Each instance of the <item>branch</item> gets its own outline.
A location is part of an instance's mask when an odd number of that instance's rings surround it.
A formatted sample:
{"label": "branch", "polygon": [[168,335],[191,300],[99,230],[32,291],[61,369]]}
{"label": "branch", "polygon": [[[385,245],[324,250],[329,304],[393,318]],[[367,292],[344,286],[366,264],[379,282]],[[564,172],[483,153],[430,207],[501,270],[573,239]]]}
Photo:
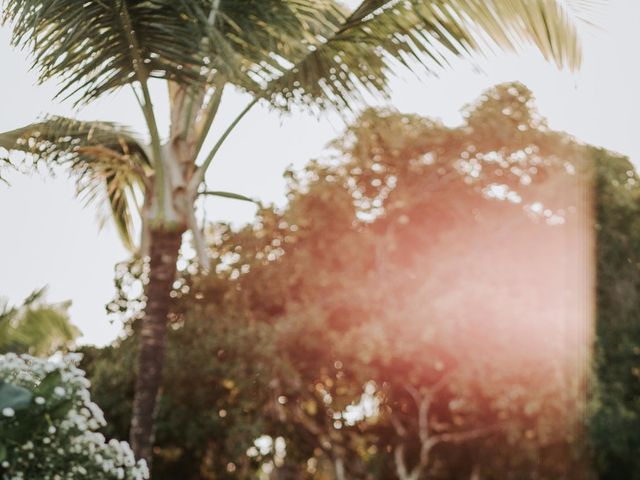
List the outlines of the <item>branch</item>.
{"label": "branch", "polygon": [[215,196],[225,198],[237,200],[245,201],[256,204],[259,204],[260,202],[249,197],[231,192],[221,191],[205,191],[198,194],[200,195]]}
{"label": "branch", "polygon": [[469,480],[479,480],[481,479],[480,474],[480,468],[478,464],[475,464],[471,472]]}
{"label": "branch", "polygon": [[[297,74],[301,66],[311,58],[321,48],[326,48],[327,45],[337,41],[340,35],[344,34],[350,29],[358,25],[367,15],[373,11],[370,0],[361,0],[358,5],[352,13],[348,15],[340,25],[336,25],[334,30],[325,38],[324,42],[314,45],[315,48],[308,50],[306,54],[296,62],[280,76],[268,82],[262,96],[265,98],[275,93],[282,82],[287,80],[287,77]],[[394,0],[378,0],[377,8],[383,7]]]}
{"label": "branch", "polygon": [[[185,125],[181,125],[179,134],[185,134],[187,137],[187,142],[190,148],[189,156],[194,163],[206,137],[207,133],[216,114],[220,103],[222,92],[222,88],[225,82],[215,82],[215,91],[212,99],[205,105],[204,103],[207,91],[207,86],[213,81],[215,69],[209,68],[206,81],[204,85],[196,91],[192,91],[187,98],[188,103],[186,112],[183,112],[184,108],[184,99],[182,99],[179,110],[186,119]],[[207,26],[212,29],[217,17],[221,0],[213,0],[207,21]],[[201,41],[201,46],[203,53],[207,49],[209,42],[209,38],[207,34]],[[192,136],[188,133],[191,128],[191,122],[197,122],[194,128]],[[193,113],[194,105],[197,105],[197,110],[195,114]],[[203,116],[205,117],[204,125],[202,124]],[[182,95],[188,95],[184,91]],[[191,148],[195,142],[195,148]]]}
{"label": "branch", "polygon": [[195,195],[199,185],[204,180],[206,172],[216,154],[219,150],[228,136],[242,119],[260,99],[260,97],[255,97],[238,115],[221,136],[202,164],[197,169],[190,181],[188,187],[189,191]]}
{"label": "branch", "polygon": [[[398,465],[399,475],[402,471],[407,479],[418,479],[422,472],[428,466],[430,450],[437,444],[437,437],[431,437],[429,430],[429,410],[432,402],[436,395],[447,383],[452,374],[453,369],[441,376],[441,378],[424,393],[409,384],[404,385],[405,390],[411,395],[418,409],[418,434],[420,441],[420,454],[418,464],[412,469],[411,473],[407,475],[403,457],[403,452],[396,450],[396,461],[400,458],[403,463]],[[398,429],[394,423],[394,418],[391,417],[394,428]]]}
{"label": "branch", "polygon": [[399,420],[392,414],[389,418],[393,427],[397,434],[401,437],[405,437],[407,432],[406,428],[403,426],[401,421]]}
{"label": "branch", "polygon": [[149,221],[146,215],[142,215],[141,227],[140,236],[140,243],[139,256],[143,259],[150,255],[150,249],[151,235]]}
{"label": "branch", "polygon": [[218,86],[216,86],[213,94],[206,106],[206,109],[203,116],[199,118],[195,128],[197,137],[196,143],[193,154],[195,160],[200,152],[213,121],[219,109],[221,102],[225,83],[221,82]]}
{"label": "branch", "polygon": [[128,151],[128,147],[125,142],[120,142],[121,147],[125,153],[124,155],[110,148],[100,145],[93,146],[77,147],[76,152],[82,155],[91,155],[97,158],[103,156],[115,160],[123,162],[127,162],[130,167],[134,171],[140,176],[140,179],[146,189],[150,187],[150,185],[146,173],[140,165],[134,162],[129,162],[130,159]]}
{"label": "branch", "polygon": [[451,378],[455,373],[456,369],[450,369],[441,376],[439,380],[434,383],[429,389],[429,394],[432,398],[438,393],[447,385]]}
{"label": "branch", "polygon": [[336,478],[336,480],[346,480],[344,461],[340,456],[335,456],[333,460],[334,466],[334,470]]}
{"label": "branch", "polygon": [[194,248],[196,251],[198,261],[202,270],[207,271],[210,266],[209,256],[207,254],[207,250],[206,241],[202,231],[199,229],[194,209],[192,206],[189,210],[187,220],[189,229],[191,230],[193,236]]}
{"label": "branch", "polygon": [[158,196],[159,212],[160,219],[164,218],[164,166],[162,160],[160,137],[150,95],[147,84],[148,74],[143,68],[144,63],[140,53],[140,47],[133,33],[133,28],[130,19],[129,14],[124,2],[120,0],[120,17],[123,23],[123,28],[126,34],[132,57],[132,64],[143,94],[143,103],[137,97],[150,133],[153,155],[153,161],[155,169],[155,189]]}
{"label": "branch", "polygon": [[396,464],[396,472],[400,480],[418,480],[422,472],[424,467],[420,463],[409,472],[407,468],[404,456],[404,444],[400,444],[395,447],[394,452],[394,461]]}
{"label": "branch", "polygon": [[[422,470],[425,457],[422,452],[423,448],[421,447],[420,463],[413,468],[409,474],[404,455],[404,444],[401,440],[394,449],[394,461],[396,465],[396,473],[401,480],[417,480],[418,477]],[[407,431],[400,420],[398,419],[392,414],[389,418],[397,434],[402,438],[406,437]],[[426,467],[426,462],[424,464]]]}
{"label": "branch", "polygon": [[396,465],[396,471],[398,476],[400,480],[407,480],[409,477],[404,457],[404,444],[400,444],[395,447],[394,452],[394,461]]}
{"label": "branch", "polygon": [[475,439],[493,432],[500,429],[502,426],[500,423],[495,425],[461,432],[451,432],[439,434],[432,436],[430,440],[431,446],[441,443],[447,442],[454,443],[464,442],[465,441]]}
{"label": "branch", "polygon": [[419,405],[418,416],[418,420],[419,436],[421,444],[420,455],[420,465],[426,466],[428,462],[428,456],[429,450],[426,446],[429,440],[429,430],[428,415],[430,404],[430,399],[423,398]]}

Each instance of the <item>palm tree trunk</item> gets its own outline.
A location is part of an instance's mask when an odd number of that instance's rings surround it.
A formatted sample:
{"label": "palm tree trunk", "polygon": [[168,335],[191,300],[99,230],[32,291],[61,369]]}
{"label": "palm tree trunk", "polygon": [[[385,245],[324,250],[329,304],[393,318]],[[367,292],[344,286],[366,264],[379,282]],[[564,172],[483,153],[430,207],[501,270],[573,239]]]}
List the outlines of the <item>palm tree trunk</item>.
{"label": "palm tree trunk", "polygon": [[130,431],[130,443],[137,458],[144,458],[150,466],[151,462],[157,399],[162,380],[162,371],[164,360],[164,342],[170,302],[170,294],[176,273],[176,264],[182,238],[182,230],[152,229],[150,237],[150,262],[149,279],[146,289],[146,306],[140,329],[138,361]]}

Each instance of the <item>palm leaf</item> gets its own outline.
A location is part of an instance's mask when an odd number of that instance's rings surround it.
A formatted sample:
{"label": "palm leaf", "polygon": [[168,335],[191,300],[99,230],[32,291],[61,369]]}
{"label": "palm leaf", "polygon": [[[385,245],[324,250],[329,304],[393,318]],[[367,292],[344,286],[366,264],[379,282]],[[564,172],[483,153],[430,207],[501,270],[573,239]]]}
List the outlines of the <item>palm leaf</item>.
{"label": "palm leaf", "polygon": [[345,17],[344,9],[333,0],[219,0],[201,0],[190,2],[192,16],[202,30],[202,55],[206,60],[209,70],[224,77],[228,82],[256,93],[261,92],[268,81],[283,74],[295,60],[304,56],[309,45],[317,42],[316,37],[330,34]]}
{"label": "palm leaf", "polygon": [[247,196],[231,192],[223,191],[203,191],[200,195],[213,196],[230,199],[245,201],[253,203],[258,203],[257,201]]}
{"label": "palm leaf", "polygon": [[61,86],[59,95],[75,97],[78,102],[85,102],[125,85],[151,77],[170,79],[179,83],[188,83],[200,80],[201,55],[200,48],[202,33],[190,2],[186,0],[89,0],[80,3],[74,0],[3,0],[3,23],[12,24],[12,44],[26,47],[31,51],[34,66],[38,71],[42,81],[57,77]]}
{"label": "palm leaf", "polygon": [[23,161],[30,160],[37,164],[44,163],[49,167],[60,165],[66,168],[76,177],[79,194],[83,195],[87,202],[96,201],[108,205],[119,233],[126,247],[133,250],[132,240],[134,197],[136,189],[144,188],[151,171],[149,159],[142,145],[131,132],[112,123],[104,122],[86,122],[60,117],[54,117],[16,130],[0,134],[0,146],[14,155],[1,157],[18,162],[17,152],[25,153]]}
{"label": "palm leaf", "polygon": [[43,299],[46,288],[34,292],[18,307],[2,308],[0,312],[0,353],[10,351],[40,355],[50,355],[60,348],[67,346],[73,342],[80,334],[79,330],[70,323],[68,314],[69,302],[58,304],[46,304]]}
{"label": "palm leaf", "polygon": [[335,24],[331,35],[317,36],[315,43],[310,43],[305,54],[286,72],[269,83],[266,93],[271,102],[283,108],[288,108],[293,104],[314,104],[320,107],[332,106],[342,110],[362,101],[364,92],[384,96],[388,94],[388,79],[401,67],[413,70],[421,69],[434,74],[447,65],[451,58],[458,56],[467,57],[473,52],[487,52],[496,48],[513,49],[525,41],[533,42],[545,57],[561,65],[578,67],[580,59],[580,50],[572,13],[562,2],[554,0],[405,0],[366,0],[339,24]]}
{"label": "palm leaf", "polygon": [[12,167],[12,163],[7,160],[9,159],[4,159],[0,158],[0,183],[4,183],[8,185],[10,183],[3,176],[3,172]]}
{"label": "palm leaf", "polygon": [[85,102],[130,83],[151,77],[167,79],[183,85],[202,84],[210,80],[208,73],[214,71],[242,88],[259,91],[265,80],[283,72],[282,59],[299,58],[316,35],[328,32],[341,20],[341,10],[333,0],[112,0],[89,0],[82,3],[82,9],[75,0],[4,0],[3,22],[13,26],[12,44],[26,47],[33,53],[33,66],[39,71],[41,80],[56,78],[62,83],[59,95],[72,96]]}

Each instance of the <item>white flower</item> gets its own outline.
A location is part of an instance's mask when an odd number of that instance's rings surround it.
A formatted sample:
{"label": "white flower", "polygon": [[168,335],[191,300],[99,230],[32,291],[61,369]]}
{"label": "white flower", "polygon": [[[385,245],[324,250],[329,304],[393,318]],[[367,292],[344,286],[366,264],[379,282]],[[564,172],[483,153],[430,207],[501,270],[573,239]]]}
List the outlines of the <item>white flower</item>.
{"label": "white flower", "polygon": [[[35,459],[40,458],[35,475],[28,478],[56,480],[84,480],[88,478],[107,479],[149,480],[149,472],[143,460],[137,463],[129,444],[115,440],[107,442],[103,434],[95,431],[101,426],[106,424],[103,413],[96,404],[92,402],[85,373],[76,366],[79,360],[77,356],[59,356],[52,360],[12,354],[0,355],[0,376],[14,384],[32,390],[45,378],[48,372],[59,370],[62,382],[54,388],[54,396],[63,397],[70,402],[71,407],[63,416],[50,418],[46,436],[39,435],[34,439],[16,447],[10,446],[11,462],[0,463],[7,478],[14,480],[25,480],[24,468],[28,465],[36,465]],[[15,416],[15,410],[8,408],[0,410],[0,418]],[[44,397],[36,396],[33,405],[43,405],[48,402]],[[68,473],[62,477],[59,471],[60,465],[65,465]],[[36,407],[32,413],[40,415]]]}
{"label": "white flower", "polygon": [[6,417],[12,417],[15,415],[15,411],[14,409],[9,407],[5,407],[2,411],[2,415]]}

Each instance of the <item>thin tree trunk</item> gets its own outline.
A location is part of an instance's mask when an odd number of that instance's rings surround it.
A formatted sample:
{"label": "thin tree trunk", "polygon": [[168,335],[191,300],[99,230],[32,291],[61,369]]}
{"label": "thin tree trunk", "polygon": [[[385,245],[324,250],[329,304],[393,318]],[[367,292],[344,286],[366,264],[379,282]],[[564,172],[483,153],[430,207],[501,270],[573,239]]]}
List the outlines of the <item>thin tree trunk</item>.
{"label": "thin tree trunk", "polygon": [[162,371],[164,360],[164,343],[170,300],[170,294],[176,273],[176,264],[182,238],[182,230],[171,231],[152,228],[150,238],[150,261],[149,280],[145,290],[146,296],[146,306],[140,329],[138,361],[130,431],[130,443],[137,458],[144,458],[150,466],[151,462],[157,399],[162,379]]}
{"label": "thin tree trunk", "polygon": [[478,465],[475,465],[472,470],[469,480],[481,480],[480,469]]}
{"label": "thin tree trunk", "polygon": [[343,459],[339,456],[337,456],[334,460],[334,464],[335,474],[336,480],[346,480],[346,475],[344,463]]}

